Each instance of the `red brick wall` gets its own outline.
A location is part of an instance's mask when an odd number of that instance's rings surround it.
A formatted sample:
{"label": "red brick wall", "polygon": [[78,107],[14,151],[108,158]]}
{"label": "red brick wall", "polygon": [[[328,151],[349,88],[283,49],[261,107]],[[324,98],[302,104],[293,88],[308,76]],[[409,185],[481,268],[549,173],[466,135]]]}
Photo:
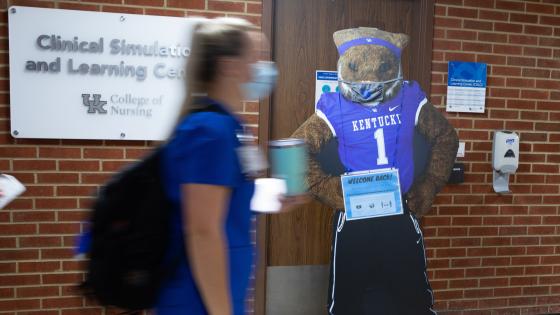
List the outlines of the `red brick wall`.
{"label": "red brick wall", "polygon": [[[560,312],[560,177],[559,173],[560,153],[560,0],[511,1],[491,0],[436,0],[432,72],[431,101],[443,109],[446,101],[447,62],[451,60],[484,62],[488,64],[488,83],[485,114],[446,114],[458,130],[461,141],[466,141],[466,156],[462,160],[466,167],[465,183],[447,187],[437,199],[432,215],[426,218],[424,224],[432,283],[438,310],[449,310],[444,314],[543,314]],[[519,132],[521,141],[519,170],[510,179],[511,195],[500,196],[493,192],[491,163],[492,132],[497,129],[507,129]]]}
{"label": "red brick wall", "polygon": [[[10,136],[9,117],[8,32],[7,8],[11,5],[35,6],[55,8],[172,16],[240,16],[260,25],[261,0],[216,1],[210,0],[112,0],[78,1],[0,0],[0,172],[13,174],[27,186],[27,192],[0,212],[0,314],[79,314],[85,311],[89,314],[101,314],[102,310],[83,300],[76,292],[75,286],[83,277],[81,264],[74,260],[72,251],[75,235],[81,231],[93,193],[117,169],[148,152],[152,144],[144,141],[96,141],[15,139]],[[244,116],[251,129],[256,129],[258,109],[257,103],[246,103]]]}

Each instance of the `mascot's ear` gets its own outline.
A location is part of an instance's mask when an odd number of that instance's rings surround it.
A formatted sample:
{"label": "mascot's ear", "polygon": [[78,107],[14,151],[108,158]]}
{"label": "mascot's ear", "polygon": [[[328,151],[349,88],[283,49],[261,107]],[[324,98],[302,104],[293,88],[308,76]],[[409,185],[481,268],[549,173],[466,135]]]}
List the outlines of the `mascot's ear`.
{"label": "mascot's ear", "polygon": [[333,39],[337,48],[345,42],[357,38],[357,29],[342,29],[344,30],[340,30],[333,33]]}
{"label": "mascot's ear", "polygon": [[392,37],[389,41],[395,45],[403,50],[408,44],[409,40],[409,36],[405,34],[397,33],[392,33],[390,36]]}

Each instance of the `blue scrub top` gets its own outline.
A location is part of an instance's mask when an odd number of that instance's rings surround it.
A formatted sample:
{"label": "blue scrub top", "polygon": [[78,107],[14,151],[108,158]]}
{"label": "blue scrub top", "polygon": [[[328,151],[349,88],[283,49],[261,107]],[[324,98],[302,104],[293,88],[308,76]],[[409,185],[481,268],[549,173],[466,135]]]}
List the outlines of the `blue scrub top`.
{"label": "blue scrub top", "polygon": [[[213,111],[198,112],[191,114],[178,124],[174,136],[164,151],[162,166],[166,193],[173,204],[171,247],[169,257],[180,257],[180,265],[172,278],[165,282],[155,311],[159,314],[187,314],[192,315],[207,314],[189,267],[184,242],[180,196],[180,185],[191,183],[216,185],[229,187],[232,191],[225,227],[228,248],[230,284],[235,315],[243,315],[253,256],[250,233],[251,222],[250,201],[254,191],[254,181],[247,178],[242,172],[236,149],[241,145],[236,135],[243,131],[238,119],[222,105],[207,99],[205,101],[216,106]],[[205,211],[204,207],[191,211]]]}

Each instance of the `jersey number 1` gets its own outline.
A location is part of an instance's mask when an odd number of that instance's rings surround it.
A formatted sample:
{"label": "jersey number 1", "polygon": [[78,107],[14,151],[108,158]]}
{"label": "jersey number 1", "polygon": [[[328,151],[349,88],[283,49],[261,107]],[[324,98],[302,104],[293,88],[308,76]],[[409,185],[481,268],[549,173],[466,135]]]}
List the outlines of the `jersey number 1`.
{"label": "jersey number 1", "polygon": [[378,165],[384,165],[388,164],[388,159],[386,155],[385,144],[384,133],[383,128],[380,128],[375,131],[374,136],[377,142],[378,155],[377,162]]}

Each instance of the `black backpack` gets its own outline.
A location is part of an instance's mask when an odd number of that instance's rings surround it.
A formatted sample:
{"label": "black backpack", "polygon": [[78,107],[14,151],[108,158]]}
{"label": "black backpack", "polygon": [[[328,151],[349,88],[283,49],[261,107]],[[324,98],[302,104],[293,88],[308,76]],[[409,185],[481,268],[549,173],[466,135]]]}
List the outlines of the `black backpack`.
{"label": "black backpack", "polygon": [[160,172],[160,164],[163,147],[159,147],[149,156],[116,175],[102,188],[98,197],[94,204],[91,225],[91,244],[86,279],[82,287],[102,305],[113,306],[129,310],[138,310],[150,308],[155,304],[161,283],[167,273],[164,259],[168,248],[171,205],[166,197]]}
{"label": "black backpack", "polygon": [[[82,285],[85,294],[94,297],[99,304],[106,306],[114,306],[133,312],[151,308],[156,304],[162,282],[173,273],[179,262],[179,257],[166,258],[169,242],[172,204],[165,195],[161,171],[161,161],[165,144],[156,149],[147,157],[114,176],[101,190],[94,204],[91,222],[91,243],[88,255],[89,260],[86,273],[86,279]],[[190,112],[190,113],[207,111],[216,112],[224,112],[221,108],[211,104],[207,106]]]}

